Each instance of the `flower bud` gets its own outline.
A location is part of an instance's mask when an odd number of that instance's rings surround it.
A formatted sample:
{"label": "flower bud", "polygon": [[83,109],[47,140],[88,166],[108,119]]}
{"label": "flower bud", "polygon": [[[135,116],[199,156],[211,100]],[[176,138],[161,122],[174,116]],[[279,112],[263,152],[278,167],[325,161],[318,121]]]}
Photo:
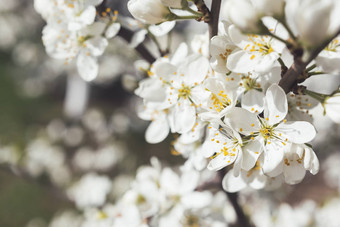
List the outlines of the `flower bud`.
{"label": "flower bud", "polygon": [[283,0],[251,0],[251,1],[253,5],[259,13],[263,14],[263,16],[282,16],[282,15],[284,11],[284,7],[285,1]]}
{"label": "flower bud", "polygon": [[328,31],[330,24],[330,16],[333,6],[332,2],[327,0],[323,0],[321,1],[317,0],[313,0],[307,1],[305,0],[300,4],[296,10],[295,15],[293,16],[297,31],[299,37],[304,46],[308,48],[312,48],[320,44],[329,37]]}
{"label": "flower bud", "polygon": [[226,14],[230,21],[234,24],[241,30],[244,32],[251,33],[257,33],[262,30],[261,29],[260,23],[261,25],[261,18],[260,16],[254,7],[249,0],[229,0],[226,4],[225,9],[227,10]]}
{"label": "flower bud", "polygon": [[156,24],[161,23],[167,21],[167,16],[171,13],[167,7],[162,4],[161,0],[130,0],[127,5],[130,12],[133,16],[134,17],[144,23],[149,24]]}

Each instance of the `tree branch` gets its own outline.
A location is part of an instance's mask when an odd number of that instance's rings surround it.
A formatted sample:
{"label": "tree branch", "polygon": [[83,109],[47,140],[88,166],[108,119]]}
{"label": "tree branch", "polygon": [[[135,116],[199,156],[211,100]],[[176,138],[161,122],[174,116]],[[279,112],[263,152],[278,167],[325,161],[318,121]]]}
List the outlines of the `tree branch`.
{"label": "tree branch", "polygon": [[[243,211],[242,207],[239,205],[238,200],[238,193],[230,193],[223,190],[225,189],[223,189],[221,184],[220,183],[221,190],[224,191],[227,196],[233,207],[237,216],[237,219],[239,226],[244,227],[252,227],[252,225],[250,223],[248,218]],[[220,177],[220,181],[221,183],[224,176],[226,173],[225,169],[221,169],[223,170],[218,171],[218,173]]]}
{"label": "tree branch", "polygon": [[[155,58],[143,44],[139,44],[139,45],[135,47],[135,49],[139,54],[142,57],[151,64],[156,60]],[[130,41],[131,43],[132,38],[134,34],[135,33],[123,27],[121,27],[121,28],[117,35],[121,37],[129,43]]]}
{"label": "tree branch", "polygon": [[212,0],[211,10],[210,12],[209,29],[210,38],[217,35],[218,33],[218,24],[220,12],[221,2],[221,0]]}
{"label": "tree branch", "polygon": [[293,90],[297,83],[298,76],[302,74],[306,68],[307,65],[318,56],[319,53],[325,48],[326,48],[329,43],[340,34],[340,30],[339,29],[336,33],[324,42],[314,50],[313,50],[305,62],[299,57],[295,60],[293,64],[283,76],[279,83],[279,84],[283,89],[286,93],[288,93]]}

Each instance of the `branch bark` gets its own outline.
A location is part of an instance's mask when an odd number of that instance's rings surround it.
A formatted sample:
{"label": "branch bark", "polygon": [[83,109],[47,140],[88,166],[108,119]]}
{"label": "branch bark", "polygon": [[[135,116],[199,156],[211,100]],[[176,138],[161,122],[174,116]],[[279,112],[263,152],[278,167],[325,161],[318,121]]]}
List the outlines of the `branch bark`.
{"label": "branch bark", "polygon": [[284,75],[280,81],[279,84],[283,89],[286,93],[288,93],[293,90],[297,83],[298,76],[302,74],[306,68],[309,63],[316,58],[321,51],[335,38],[340,34],[340,30],[339,29],[336,33],[311,52],[310,56],[308,57],[306,61],[303,61],[301,57],[299,57],[295,60],[293,64]]}
{"label": "branch bark", "polygon": [[212,0],[211,10],[210,15],[209,26],[209,30],[210,38],[217,35],[218,33],[218,24],[220,12],[221,2],[221,0]]}
{"label": "branch bark", "polygon": [[[245,227],[252,227],[252,225],[250,223],[248,218],[243,211],[242,207],[239,205],[238,200],[238,193],[230,193],[223,190],[221,183],[220,184],[221,190],[224,191],[232,205],[234,209],[237,216],[238,226]],[[220,182],[222,182],[222,180],[225,174],[226,174],[226,170],[224,169],[218,171],[218,174],[220,178]]]}
{"label": "branch bark", "polygon": [[[139,55],[151,64],[156,60],[155,58],[143,44],[139,44],[139,45],[135,47],[135,49],[139,54]],[[131,43],[132,38],[134,34],[135,33],[123,27],[122,26],[120,30],[117,35],[117,36],[121,37],[126,41],[129,43],[130,41]]]}

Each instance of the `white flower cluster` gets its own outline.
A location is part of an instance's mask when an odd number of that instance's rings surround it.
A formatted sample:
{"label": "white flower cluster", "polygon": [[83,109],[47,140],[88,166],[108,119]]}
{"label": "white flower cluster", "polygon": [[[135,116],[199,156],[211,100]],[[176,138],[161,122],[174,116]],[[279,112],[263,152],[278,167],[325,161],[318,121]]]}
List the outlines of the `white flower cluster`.
{"label": "white flower cluster", "polygon": [[[67,192],[70,199],[87,212],[82,226],[224,226],[228,219],[221,211],[226,209],[225,194],[198,191],[207,170],[220,171],[223,190],[230,192],[237,192],[247,188],[258,189],[277,189],[282,183],[297,184],[303,180],[308,170],[313,175],[319,172],[319,160],[309,143],[316,137],[317,131],[313,124],[312,110],[318,103],[324,107],[328,116],[338,124],[340,111],[339,89],[327,96],[310,90],[302,83],[319,74],[339,74],[340,45],[339,40],[339,2],[334,0],[228,0],[222,7],[221,13],[228,20],[216,22],[203,1],[169,0],[129,0],[127,4],[130,12],[138,21],[130,20],[131,36],[127,39],[136,50],[150,62],[154,60],[154,56],[161,56],[150,65],[141,67],[147,76],[139,82],[135,94],[144,100],[138,109],[138,117],[151,122],[145,133],[145,140],[152,144],[162,142],[171,133],[178,135],[173,143],[172,154],[180,154],[187,159],[179,175],[169,168],[162,168],[157,160],[153,159],[153,166],[140,168],[130,188],[115,205],[109,204],[104,205],[113,184],[107,177],[90,174],[86,175]],[[53,57],[70,62],[75,58],[79,74],[87,81],[93,80],[98,72],[97,58],[103,54],[108,44],[108,39],[116,35],[121,26],[116,21],[117,14],[108,9],[96,16],[96,8],[103,0],[35,0],[36,9],[48,23],[43,31],[43,39],[47,53]],[[163,51],[157,40],[171,31],[175,25],[174,20],[194,19],[217,25],[218,30],[213,37],[196,36],[191,43],[193,51],[183,42],[171,53],[171,39],[167,36],[168,48]],[[96,154],[88,149],[80,149],[74,157],[74,163],[79,170],[105,170],[120,160],[114,160],[110,147]],[[93,114],[83,122],[94,132],[103,127]],[[148,35],[158,48],[158,53],[150,54],[142,43]],[[294,212],[283,205],[277,216],[279,220],[281,211]],[[98,140],[107,138],[111,135],[98,133]],[[213,171],[205,180],[215,178]],[[44,156],[31,154],[38,160]],[[292,80],[288,87],[284,86]]]}
{"label": "white flower cluster", "polygon": [[[142,119],[152,121],[146,131],[145,138],[150,143],[157,143],[162,141],[168,136],[169,132],[181,134],[174,144],[174,153],[180,153],[188,159],[186,167],[201,170],[206,166],[206,157],[211,159],[206,168],[217,171],[227,166],[232,167],[223,180],[223,188],[230,192],[236,192],[248,186],[258,189],[280,185],[283,181],[289,184],[299,183],[304,178],[306,169],[315,175],[319,170],[319,161],[311,147],[308,143],[314,139],[317,132],[311,123],[312,119],[308,112],[315,105],[315,100],[303,95],[287,94],[278,85],[281,79],[281,66],[290,67],[292,63],[288,44],[284,41],[297,36],[306,50],[321,43],[331,34],[332,26],[327,19],[323,22],[328,32],[318,40],[309,39],[319,32],[314,27],[308,36],[304,34],[295,23],[301,23],[297,18],[290,26],[297,27],[292,34],[284,18],[285,5],[291,7],[292,1],[227,1],[229,19],[233,22],[221,22],[219,34],[211,39],[210,49],[211,59],[199,54],[190,54],[186,45],[182,44],[174,54],[157,59],[151,66],[147,78],[141,81],[135,93],[143,99],[143,104],[138,113]],[[327,65],[328,59],[338,58],[338,42],[336,38],[323,51],[313,67],[321,68],[328,72],[340,71],[338,67],[334,71]],[[306,16],[316,10],[311,1],[303,12]],[[330,6],[335,2],[325,1],[325,7],[318,10],[329,10],[332,17]],[[151,7],[148,1],[141,1],[138,3]],[[337,92],[333,98],[328,98],[330,104],[336,99]],[[244,31],[255,33],[246,35]],[[306,23],[301,29],[310,26]],[[289,15],[294,19],[297,15]],[[154,5],[158,1],[151,1]],[[300,4],[307,4],[305,0]],[[136,3],[129,1],[131,5]]]}
{"label": "white flower cluster", "polygon": [[[180,176],[169,168],[161,166],[160,162],[155,158],[151,158],[151,166],[140,167],[137,172],[136,178],[131,184],[131,186],[115,204],[105,203],[105,198],[110,190],[111,184],[108,178],[90,173],[85,176],[73,187],[69,191],[69,195],[77,201],[77,206],[84,211],[85,216],[81,221],[81,226],[127,226],[131,227],[152,226],[168,227],[173,226],[211,226],[216,227],[235,222],[236,217],[231,205],[226,199],[226,195],[222,192],[213,195],[210,191],[198,191],[199,184],[203,182],[198,172],[182,170]],[[62,220],[58,219],[52,222],[58,222]],[[71,218],[72,223],[76,218]]]}
{"label": "white flower cluster", "polygon": [[40,13],[43,18],[47,23],[43,30],[43,34],[42,38],[47,52],[52,58],[61,59],[67,64],[75,59],[78,72],[84,80],[89,81],[95,79],[98,73],[98,65],[97,60],[104,52],[108,44],[108,40],[116,35],[120,28],[120,24],[116,23],[118,11],[111,12],[110,8],[101,13],[100,20],[96,21],[96,7],[104,1],[102,0],[52,0],[35,0],[34,4],[36,11]]}
{"label": "white flower cluster", "polygon": [[[236,37],[241,39],[227,44],[226,53],[219,52],[216,46],[216,56],[221,58],[216,68],[222,68],[227,74],[212,69],[207,58],[197,54],[186,55],[187,48],[179,49],[172,57],[159,59],[152,65],[148,78],[141,81],[135,93],[144,99],[144,105],[138,115],[143,119],[152,121],[146,132],[146,140],[151,143],[157,143],[166,138],[169,132],[182,134],[175,143],[175,149],[189,158],[197,169],[204,168],[205,158],[211,158],[208,168],[214,171],[233,164],[233,170],[227,174],[224,180],[224,188],[229,191],[237,191],[249,185],[255,188],[263,188],[267,181],[272,181],[273,177],[284,178],[287,183],[294,184],[299,182],[303,179],[306,169],[317,174],[319,167],[318,160],[312,149],[304,144],[309,142],[314,138],[316,133],[314,128],[309,122],[301,121],[287,121],[288,105],[286,94],[277,84],[280,77],[280,71],[275,64],[275,57],[270,61],[257,62],[254,66],[258,68],[271,66],[265,73],[253,68],[240,72],[237,65],[232,69],[238,73],[229,71],[232,67],[226,67],[226,55],[230,55],[228,59],[232,58],[236,55],[242,55],[245,61],[249,62],[248,66],[255,60],[253,56],[258,53],[257,58],[265,58],[271,55],[280,56],[273,48],[269,53],[263,55],[260,51],[253,51],[249,53],[235,45],[236,41],[249,47],[254,39],[270,41],[269,37],[245,37],[246,41],[241,40],[242,36],[233,25],[229,25],[230,32],[238,32]],[[231,38],[226,36],[217,36],[212,40],[223,39]],[[239,67],[242,71],[246,67]],[[255,48],[253,43],[250,48]]]}

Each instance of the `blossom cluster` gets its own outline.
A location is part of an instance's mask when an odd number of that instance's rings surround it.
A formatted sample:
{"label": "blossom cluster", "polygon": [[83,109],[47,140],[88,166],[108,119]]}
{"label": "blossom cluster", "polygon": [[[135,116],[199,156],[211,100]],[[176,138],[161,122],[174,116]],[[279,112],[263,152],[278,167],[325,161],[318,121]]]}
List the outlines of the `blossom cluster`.
{"label": "blossom cluster", "polygon": [[[323,74],[339,74],[340,48],[340,32],[339,2],[334,0],[229,0],[223,2],[220,13],[224,20],[217,21],[214,26],[219,32],[194,36],[190,42],[178,42],[172,47],[170,31],[177,29],[175,21],[195,19],[213,25],[213,7],[209,10],[203,1],[169,0],[129,0],[127,4],[128,10],[136,20],[125,18],[117,22],[117,12],[108,8],[103,10],[103,0],[35,0],[35,7],[47,23],[43,30],[43,40],[47,53],[53,58],[64,60],[67,64],[75,60],[79,74],[86,82],[95,79],[98,73],[98,59],[109,45],[108,40],[118,34],[120,28],[126,33],[133,33],[127,40],[150,63],[137,61],[134,66],[145,77],[139,81],[133,93],[142,100],[137,107],[137,114],[142,120],[151,121],[145,132],[145,140],[152,144],[160,143],[173,134],[175,138],[171,146],[171,154],[185,157],[185,162],[179,169],[180,174],[167,167],[163,168],[157,159],[152,159],[152,166],[140,168],[130,186],[113,205],[107,201],[114,184],[109,178],[92,172],[82,176],[78,182],[67,188],[67,195],[86,216],[74,226],[224,226],[235,221],[234,212],[224,212],[232,206],[226,201],[226,194],[202,190],[201,185],[216,178],[224,191],[230,193],[255,189],[277,190],[284,182],[291,185],[301,182],[308,171],[314,175],[320,171],[319,160],[312,145],[317,133],[318,108],[323,108],[325,114],[336,123],[340,123],[340,93],[339,86],[329,94],[322,94],[317,90],[310,89],[308,82]],[[57,148],[52,149],[41,140],[37,140],[28,147],[29,164],[27,168],[33,174],[39,175],[44,171],[56,178],[53,169],[68,170],[64,165],[66,159]],[[83,170],[103,171],[115,165],[111,151],[104,150],[95,154],[84,147],[73,157],[77,167]],[[282,205],[274,216],[279,220],[284,219],[285,212],[300,209]],[[142,43],[151,41],[157,47],[151,55]],[[51,165],[44,155],[56,157],[57,164]],[[136,79],[128,79],[126,87],[134,88]],[[167,48],[162,48],[162,36],[167,36]],[[99,135],[95,139],[109,140],[109,134]],[[109,157],[113,160],[105,167],[105,157]],[[308,217],[319,208],[311,207]],[[267,226],[254,218],[253,222]],[[337,174],[328,173],[337,180]],[[47,151],[42,155],[41,146]],[[91,119],[85,122],[91,125]],[[265,223],[274,226],[273,222]],[[65,184],[71,183],[69,178]],[[266,216],[273,216],[264,212]]]}
{"label": "blossom cluster", "polygon": [[[120,28],[120,24],[116,23],[118,11],[113,12],[108,8],[98,16],[96,6],[101,4],[104,0],[98,0],[94,1],[90,0],[83,1],[61,0],[56,0],[40,1],[38,0],[34,2],[36,11],[39,12],[47,23],[43,30],[43,34],[42,38],[47,52],[52,58],[63,60],[66,65],[75,59],[79,75],[85,80],[88,81],[95,79],[98,74],[98,67],[97,58],[103,54],[108,44],[108,40],[116,35]],[[97,16],[100,20],[95,20]]]}

